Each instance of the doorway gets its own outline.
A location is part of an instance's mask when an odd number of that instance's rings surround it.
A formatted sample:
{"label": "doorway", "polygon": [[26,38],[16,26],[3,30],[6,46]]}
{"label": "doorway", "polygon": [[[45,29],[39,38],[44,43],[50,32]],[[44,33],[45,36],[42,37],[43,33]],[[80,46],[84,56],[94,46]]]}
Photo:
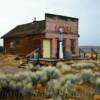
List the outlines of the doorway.
{"label": "doorway", "polygon": [[43,40],[43,58],[50,58],[51,56],[50,57],[51,53],[51,41],[49,40],[45,40],[47,39]]}
{"label": "doorway", "polygon": [[72,54],[75,54],[75,39],[71,39],[71,50]]}
{"label": "doorway", "polygon": [[64,58],[65,50],[65,42],[66,41],[62,40],[63,41],[57,40],[57,55],[56,53],[58,60],[59,58],[63,59]]}

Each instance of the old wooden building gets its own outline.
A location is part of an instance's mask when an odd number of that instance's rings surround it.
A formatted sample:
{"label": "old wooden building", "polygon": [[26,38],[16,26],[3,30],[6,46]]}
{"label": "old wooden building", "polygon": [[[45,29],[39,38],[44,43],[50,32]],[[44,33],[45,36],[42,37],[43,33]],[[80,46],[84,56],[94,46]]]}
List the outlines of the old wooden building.
{"label": "old wooden building", "polygon": [[[67,51],[71,51],[73,55],[78,55],[78,36],[79,38],[78,29],[78,18],[69,17],[58,15],[50,14],[46,13],[45,15],[45,19],[40,21],[36,21],[36,20],[30,23],[19,25],[17,26],[2,37],[4,40],[4,47],[5,53],[17,54],[22,56],[27,54],[33,51],[37,48],[39,48],[39,52],[42,58],[49,58],[53,57],[57,58],[59,54],[59,50],[60,52],[62,51],[64,56],[64,53]],[[58,47],[60,46],[59,44],[60,42],[58,41],[62,41],[62,47]]]}

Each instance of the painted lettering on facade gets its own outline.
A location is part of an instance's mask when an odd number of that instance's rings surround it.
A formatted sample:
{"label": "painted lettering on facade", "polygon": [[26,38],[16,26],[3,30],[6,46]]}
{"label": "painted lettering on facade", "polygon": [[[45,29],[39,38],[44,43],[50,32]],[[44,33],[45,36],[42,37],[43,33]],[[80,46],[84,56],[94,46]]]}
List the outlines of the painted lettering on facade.
{"label": "painted lettering on facade", "polygon": [[52,20],[54,19],[50,20],[48,18],[48,21],[46,23],[46,30],[51,31],[57,31],[60,29],[58,28],[63,28],[65,33],[76,33],[77,35],[78,31],[78,22],[77,21],[73,22],[75,21],[64,21],[60,19],[58,20]]}

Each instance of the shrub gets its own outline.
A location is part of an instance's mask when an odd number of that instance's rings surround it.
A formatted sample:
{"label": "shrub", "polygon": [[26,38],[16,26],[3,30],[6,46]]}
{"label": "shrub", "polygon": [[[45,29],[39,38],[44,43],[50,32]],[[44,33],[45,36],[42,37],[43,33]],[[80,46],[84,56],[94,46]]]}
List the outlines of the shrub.
{"label": "shrub", "polygon": [[81,80],[82,79],[84,83],[88,83],[89,82],[90,84],[93,78],[93,74],[92,70],[82,70],[81,74],[80,75]]}
{"label": "shrub", "polygon": [[[28,70],[26,71],[20,72],[13,74],[8,74],[0,73],[0,88],[2,91],[2,88],[6,88],[6,87],[8,88],[16,91],[16,90],[23,95],[27,95],[27,96],[32,94],[34,91],[32,90],[34,85],[34,87],[39,83],[44,83],[46,86],[46,83],[50,80],[59,78],[61,74],[59,70],[57,68],[53,67],[49,67],[47,68],[43,68],[42,70],[34,72],[32,72]],[[56,85],[55,86],[56,88]]]}
{"label": "shrub", "polygon": [[72,84],[76,84],[76,83],[80,81],[78,80],[80,80],[78,75],[74,74],[67,74],[62,80],[62,85],[64,85],[69,79]]}
{"label": "shrub", "polygon": [[95,92],[97,93],[95,94],[100,94],[100,77],[98,78],[97,78],[95,82],[96,86]]}
{"label": "shrub", "polygon": [[47,84],[48,84],[48,90],[54,92],[52,93],[56,93],[57,91],[57,94],[60,89],[61,84],[60,83],[58,80],[54,79],[50,80]]}
{"label": "shrub", "polygon": [[59,81],[60,80],[51,79],[53,80],[50,80],[47,84],[48,88],[47,91],[47,95],[48,95],[54,99],[55,100],[62,100],[62,98],[60,94],[59,94],[61,91],[61,85]]}
{"label": "shrub", "polygon": [[46,74],[44,71],[37,71],[36,74],[36,78],[38,81],[39,82],[44,84],[45,82],[45,85],[48,79],[47,75]]}
{"label": "shrub", "polygon": [[7,86],[7,79],[5,74],[1,73],[0,74],[0,88],[5,87],[3,86]]}
{"label": "shrub", "polygon": [[23,81],[21,80],[31,81],[31,78],[32,72],[28,71],[24,71],[22,72],[18,72],[17,75],[16,73],[14,77],[16,81]]}
{"label": "shrub", "polygon": [[37,82],[35,74],[31,73],[33,72],[27,71],[22,71],[24,72],[19,72],[16,74],[17,73],[13,74],[10,74],[0,73],[0,86],[1,92],[3,88],[8,88],[10,90],[15,90],[16,92],[16,90],[23,95],[28,95],[26,96],[32,95],[33,91],[33,85],[36,85],[34,84],[36,83],[33,84],[33,80]]}
{"label": "shrub", "polygon": [[61,88],[62,98],[65,99],[66,94],[67,96],[71,96],[75,94],[74,87],[77,83],[79,80],[78,76],[73,74],[69,74],[67,75],[62,79],[60,80],[61,84]]}
{"label": "shrub", "polygon": [[95,61],[94,64],[98,67],[100,67],[100,61]]}
{"label": "shrub", "polygon": [[95,84],[96,79],[100,77],[100,73],[98,72],[94,72],[93,77],[91,80],[91,82],[94,86]]}
{"label": "shrub", "polygon": [[23,87],[23,85],[21,81],[17,81],[16,84],[16,88],[18,91],[22,91],[21,90]]}
{"label": "shrub", "polygon": [[71,71],[71,67],[65,64],[65,66],[64,64],[60,70],[62,74],[65,74]]}
{"label": "shrub", "polygon": [[40,75],[39,75],[37,71],[37,73],[33,72],[32,71],[29,75],[29,80],[31,84],[32,82],[33,87],[34,85],[35,87],[40,80]]}
{"label": "shrub", "polygon": [[69,77],[67,76],[66,78],[62,79],[56,79],[58,80],[53,79],[49,81],[47,85],[48,85],[48,90],[47,94],[48,92],[50,96],[55,100],[61,99],[61,100],[65,99],[66,94],[67,96],[71,96],[75,93],[74,89],[74,85],[76,85],[71,81],[75,79],[71,77],[74,75],[69,75]]}
{"label": "shrub", "polygon": [[59,62],[56,64],[56,68],[60,70],[62,74],[66,74],[66,73],[71,71],[71,66],[68,65],[63,63],[64,62]]}
{"label": "shrub", "polygon": [[48,78],[48,80],[52,79],[56,79],[60,77],[61,75],[60,71],[56,68],[54,67],[46,67],[48,68],[44,68],[44,70],[43,70],[46,75]]}
{"label": "shrub", "polygon": [[92,63],[96,65],[94,66],[100,67],[100,61],[90,60],[89,59],[88,63]]}
{"label": "shrub", "polygon": [[28,84],[25,83],[21,85],[23,86],[22,87],[20,91],[24,96],[27,95],[32,95],[33,91],[33,88],[32,83],[26,83]]}
{"label": "shrub", "polygon": [[61,67],[65,64],[62,62],[57,62],[56,64],[56,68],[61,69]]}
{"label": "shrub", "polygon": [[8,87],[12,89],[15,89],[16,91],[17,87],[16,83],[17,85],[16,81],[12,80],[10,80],[9,83]]}
{"label": "shrub", "polygon": [[74,92],[74,84],[72,84],[71,80],[67,80],[62,87],[62,89],[63,95],[72,96]]}
{"label": "shrub", "polygon": [[84,63],[80,62],[82,63],[73,64],[71,65],[72,67],[77,69],[88,68],[94,68],[95,66],[95,64],[91,63]]}
{"label": "shrub", "polygon": [[6,75],[7,79],[7,83],[8,82],[12,80],[15,80],[15,74],[11,74],[7,73]]}
{"label": "shrub", "polygon": [[[23,72],[19,72],[19,73],[14,75],[14,77],[13,75],[14,79],[9,81],[9,87],[15,89],[16,89],[23,95],[28,95],[32,94],[32,72],[26,71],[25,72],[21,73]],[[29,88],[29,86],[30,86],[30,87]],[[30,91],[30,92],[29,93],[29,91]]]}
{"label": "shrub", "polygon": [[96,85],[99,85],[100,87],[100,77],[96,79]]}
{"label": "shrub", "polygon": [[95,72],[94,75],[95,80],[96,78],[100,77],[100,72]]}
{"label": "shrub", "polygon": [[35,68],[35,67],[32,63],[28,63],[27,68],[27,69],[32,70],[36,69]]}

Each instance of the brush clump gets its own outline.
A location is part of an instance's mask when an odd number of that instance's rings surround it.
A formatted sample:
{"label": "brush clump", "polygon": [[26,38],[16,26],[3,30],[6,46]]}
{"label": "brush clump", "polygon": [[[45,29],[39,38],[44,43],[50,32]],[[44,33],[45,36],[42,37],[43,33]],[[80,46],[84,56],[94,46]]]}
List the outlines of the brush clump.
{"label": "brush clump", "polygon": [[56,68],[60,70],[62,74],[65,74],[71,71],[71,69],[72,71],[71,66],[68,65],[63,63],[64,62],[59,62],[56,64]]}
{"label": "brush clump", "polygon": [[83,70],[82,71],[80,74],[80,78],[83,82],[84,83],[91,83],[92,79],[93,81],[93,75],[94,77],[93,72],[91,69],[85,70],[87,69]]}
{"label": "brush clump", "polygon": [[8,88],[12,90],[19,91],[19,93],[21,93],[23,95],[28,95],[32,94],[33,90],[32,91],[33,87],[32,80],[33,75],[32,74],[34,73],[27,71],[23,72],[19,72],[15,74],[10,74],[0,73],[0,86],[1,92],[3,88]]}
{"label": "brush clump", "polygon": [[47,84],[47,88],[48,86],[47,91],[47,95],[55,100],[62,100],[62,97],[60,93],[62,92],[61,89],[62,88],[61,85],[60,81],[55,79],[50,80]]}
{"label": "brush clump", "polygon": [[48,78],[48,80],[52,79],[56,79],[60,77],[61,75],[61,73],[57,68],[53,67],[46,67],[44,68],[43,69],[44,74],[45,73]]}
{"label": "brush clump", "polygon": [[72,64],[71,66],[74,68],[78,69],[89,68],[94,68],[95,66],[95,64],[91,63],[79,62],[81,63]]}
{"label": "brush clump", "polygon": [[100,61],[94,61],[95,66],[100,68]]}
{"label": "brush clump", "polygon": [[98,77],[95,82],[95,87],[96,85],[95,92],[95,93],[100,95],[100,77]]}

